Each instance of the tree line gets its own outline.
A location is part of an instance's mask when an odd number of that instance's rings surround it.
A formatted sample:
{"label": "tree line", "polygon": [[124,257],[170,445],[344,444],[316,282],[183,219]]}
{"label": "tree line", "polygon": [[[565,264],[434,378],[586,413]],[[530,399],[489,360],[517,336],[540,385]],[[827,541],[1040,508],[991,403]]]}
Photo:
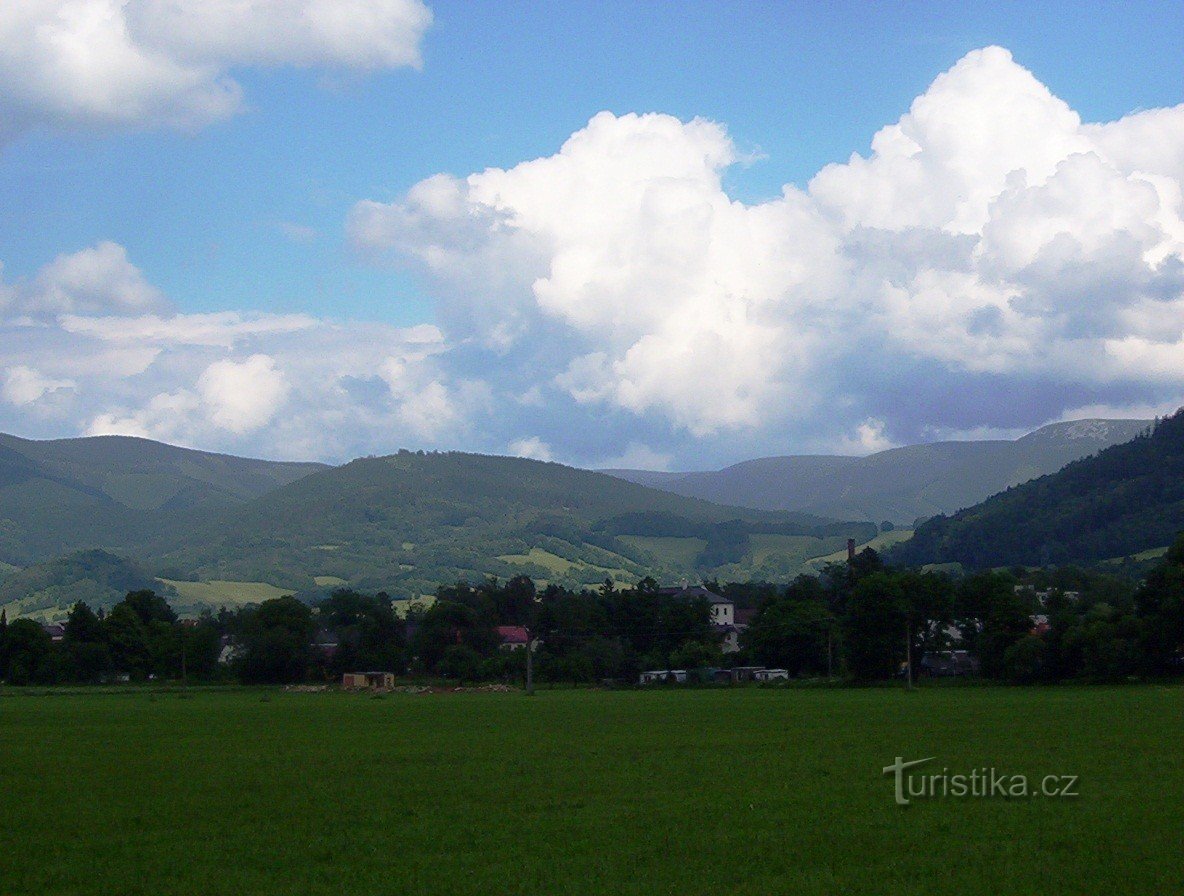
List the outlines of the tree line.
{"label": "tree line", "polygon": [[519,679],[526,651],[501,649],[498,626],[523,626],[537,644],[533,656],[539,680],[560,682],[635,681],[641,670],[759,665],[783,668],[793,677],[834,677],[863,682],[890,679],[909,666],[919,672],[922,657],[967,650],[985,679],[1023,683],[1075,680],[1116,681],[1135,676],[1175,675],[1184,670],[1184,541],[1181,537],[1141,584],[1076,568],[995,570],[962,577],[887,567],[877,553],[867,548],[849,563],[828,565],[818,576],[801,576],[788,585],[707,582],[708,588],[756,612],[740,638],[741,651],[725,654],[707,600],[662,592],[650,577],[626,589],[608,581],[598,589],[538,588],[529,577],[440,586],[431,605],[413,604],[403,619],[389,596],[342,589],[312,607],[291,596],[181,621],[164,598],[147,589],[131,592],[107,614],[79,602],[71,610],[59,641],[33,620],[0,618],[0,679],[15,685],[160,680],[229,681],[264,683],[335,681],[346,671],[382,670],[415,676],[471,681]]}

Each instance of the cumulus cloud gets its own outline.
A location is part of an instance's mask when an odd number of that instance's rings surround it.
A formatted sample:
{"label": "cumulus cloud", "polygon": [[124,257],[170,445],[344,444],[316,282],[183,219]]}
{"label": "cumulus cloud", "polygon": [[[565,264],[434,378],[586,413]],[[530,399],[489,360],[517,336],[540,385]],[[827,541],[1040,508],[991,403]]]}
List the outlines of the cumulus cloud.
{"label": "cumulus cloud", "polygon": [[490,403],[488,389],[477,376],[461,375],[443,362],[449,346],[439,328],[429,323],[403,328],[375,323],[341,323],[301,314],[269,314],[257,312],[174,313],[117,244],[107,244],[58,258],[25,280],[0,284],[0,429],[31,435],[130,434],[199,447],[279,457],[337,459],[405,447],[460,447]]}
{"label": "cumulus cloud", "polygon": [[209,411],[209,419],[215,425],[235,433],[244,433],[261,427],[272,419],[289,396],[291,387],[283,372],[277,369],[275,359],[265,354],[256,354],[240,362],[228,359],[215,362],[205,369],[197,381],[197,391]]}
{"label": "cumulus cloud", "polygon": [[243,91],[228,71],[246,65],[328,67],[364,71],[421,65],[420,42],[433,17],[420,0],[21,0],[0,5],[0,139],[35,125],[74,127],[160,125],[193,129],[234,114],[243,107]]}
{"label": "cumulus cloud", "polygon": [[[598,413],[666,422],[670,442],[763,432],[763,445],[798,434],[839,449],[871,451],[940,429],[1037,425],[1076,405],[1163,401],[1163,390],[1184,388],[1184,108],[1142,111],[1114,122],[1088,123],[999,46],[971,52],[933,82],[900,119],[874,135],[870,152],[822,169],[804,189],[789,185],[773,200],[750,205],[730,198],[721,178],[739,156],[723,125],[656,114],[598,114],[552,155],[467,177],[431,176],[394,203],[358,202],[349,218],[350,235],[360,251],[413,262],[430,280],[447,334],[490,360],[507,395],[543,387]],[[978,409],[984,419],[971,421],[971,395],[1022,388],[1030,399]],[[938,381],[966,391],[925,405]]]}
{"label": "cumulus cloud", "polygon": [[31,280],[6,287],[0,282],[0,313],[38,316],[76,313],[93,314],[132,314],[164,310],[167,304],[160,292],[147,281],[140,270],[130,262],[124,247],[108,240],[74,253],[60,255],[42,268]]}
{"label": "cumulus cloud", "polygon": [[537,436],[530,436],[515,440],[508,445],[509,452],[514,456],[543,461],[551,461],[555,459],[552,449],[547,443]]}
{"label": "cumulus cloud", "polygon": [[3,385],[0,389],[0,397],[14,405],[21,406],[31,405],[48,395],[61,390],[74,389],[77,384],[71,379],[55,379],[47,377],[34,368],[22,365],[17,365],[7,370],[4,376]]}
{"label": "cumulus cloud", "polygon": [[[53,405],[92,431],[127,431],[228,450],[332,459],[416,444],[559,457],[598,466],[711,467],[753,456],[808,451],[867,452],[949,433],[1022,431],[1080,410],[1118,414],[1179,404],[1184,375],[1184,107],[1145,110],[1112,122],[1088,123],[999,47],[968,53],[872,139],[871,148],[764,202],[745,203],[728,196],[723,177],[741,158],[723,124],[656,114],[597,115],[553,153],[509,168],[427,178],[393,202],[358,201],[347,220],[351,242],[365,257],[415,267],[436,301],[436,325],[405,328],[256,313],[174,314],[115,243],[60,257],[28,279],[0,283],[0,371],[26,367],[47,383],[65,383],[26,405],[0,402],[0,429],[29,408]],[[190,56],[160,38],[178,65],[228,58],[204,46]]]}

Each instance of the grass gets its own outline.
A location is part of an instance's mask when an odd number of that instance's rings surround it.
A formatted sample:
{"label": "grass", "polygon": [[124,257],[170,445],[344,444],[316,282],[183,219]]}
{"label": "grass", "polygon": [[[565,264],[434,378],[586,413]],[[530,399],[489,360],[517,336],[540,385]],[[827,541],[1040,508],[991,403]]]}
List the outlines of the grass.
{"label": "grass", "polygon": [[339,577],[326,575],[322,575],[313,577],[316,585],[320,587],[340,586],[344,586],[348,585],[347,580]]}
{"label": "grass", "polygon": [[832,550],[840,543],[845,545],[845,539],[837,538],[824,539],[808,536],[756,534],[750,536],[752,562],[756,567],[772,560],[800,564]]}
{"label": "grass", "polygon": [[[646,692],[544,691],[532,700],[517,694],[357,695],[246,690],[154,694],[138,691],[0,696],[0,791],[4,798],[0,876],[5,894],[155,894],[525,893],[574,894],[908,893],[941,891],[968,894],[1181,892],[1184,880],[1178,849],[1184,787],[1184,688],[1145,687],[1118,689],[723,690]],[[1076,799],[949,799],[894,805],[891,780],[880,773],[896,757],[930,757],[953,772],[989,766],[1011,773],[1079,775]]]}
{"label": "grass", "polygon": [[265,583],[216,580],[205,582],[192,582],[162,579],[159,580],[176,589],[179,597],[178,604],[207,606],[216,609],[223,606],[228,607],[261,603],[266,600],[292,594],[291,589],[287,590]]}
{"label": "grass", "polygon": [[708,543],[705,539],[689,537],[677,537],[621,535],[620,540],[650,553],[661,562],[675,568],[694,569],[696,559]]}
{"label": "grass", "polygon": [[608,575],[619,581],[634,581],[637,577],[628,571],[620,568],[607,567],[589,563],[583,560],[572,561],[538,547],[533,547],[527,554],[511,554],[499,556],[498,559],[508,563],[520,565],[534,565],[545,569],[557,577],[572,575],[594,581],[599,581]]}

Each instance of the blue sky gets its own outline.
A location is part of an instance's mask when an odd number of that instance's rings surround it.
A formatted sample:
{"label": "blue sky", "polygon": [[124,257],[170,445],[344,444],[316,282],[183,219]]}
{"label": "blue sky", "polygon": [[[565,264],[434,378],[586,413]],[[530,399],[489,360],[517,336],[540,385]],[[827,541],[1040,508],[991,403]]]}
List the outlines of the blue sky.
{"label": "blue sky", "polygon": [[[787,184],[804,193],[824,166],[871,154],[872,135],[901,119],[940,75],[980,48],[997,46],[1085,122],[1114,122],[1138,110],[1179,109],[1183,81],[1179,50],[1184,8],[1177,4],[752,3],[430,3],[431,25],[405,39],[420,53],[418,68],[391,51],[377,66],[324,43],[258,64],[259,49],[192,47],[181,26],[162,37],[135,17],[154,0],[79,0],[128,19],[132,41],[238,83],[242,99],[233,110],[203,117],[192,109],[121,118],[72,103],[74,86],[48,62],[41,83],[0,89],[0,262],[13,307],[32,308],[53,260],[108,243],[120,247],[154,301],[135,310],[178,317],[230,311],[247,315],[296,315],[352,327],[350,343],[373,341],[374,357],[358,364],[432,367],[405,387],[359,368],[341,376],[388,390],[368,413],[391,417],[353,438],[321,440],[314,414],[299,435],[278,430],[278,412],[259,425],[166,424],[144,410],[159,396],[196,395],[181,415],[217,417],[216,402],[196,383],[212,364],[267,356],[286,379],[283,402],[311,401],[272,346],[230,339],[223,358],[209,351],[187,360],[171,342],[158,359],[88,398],[79,371],[55,370],[54,358],[82,343],[76,327],[34,351],[0,353],[0,368],[23,371],[9,393],[25,398],[45,384],[67,384],[0,408],[0,427],[42,437],[122,429],[219,448],[275,454],[288,445],[330,458],[413,443],[530,453],[588,464],[631,457],[658,465],[696,466],[742,459],[744,453],[826,450],[859,451],[948,434],[1021,430],[1084,408],[1134,413],[1175,403],[1180,382],[1159,357],[1172,352],[1175,318],[1138,330],[1106,329],[1103,354],[1120,338],[1154,342],[1122,349],[1122,369],[1082,384],[1067,374],[1076,360],[1052,371],[985,348],[981,359],[955,363],[935,348],[884,346],[889,334],[862,334],[860,357],[817,359],[819,365],[845,364],[851,375],[807,396],[801,380],[769,372],[778,388],[736,380],[733,408],[760,391],[762,400],[743,412],[698,413],[648,372],[623,373],[630,348],[653,343],[653,317],[633,322],[629,339],[612,336],[613,314],[591,323],[572,310],[583,293],[510,320],[565,361],[533,384],[534,361],[504,377],[479,371],[514,366],[522,355],[461,324],[476,312],[462,301],[503,271],[504,258],[461,282],[424,262],[427,243],[440,238],[406,224],[388,246],[350,230],[361,201],[407,212],[409,189],[439,173],[459,178],[553,156],[598,113],[662,113],[685,125],[698,117],[724,128],[731,158],[711,167],[727,197],[751,209],[779,200]],[[29,63],[12,50],[31,22],[61,14],[61,1],[21,0],[24,11],[0,13],[0,45],[9,44],[9,75]],[[936,378],[981,396],[974,407],[934,398],[932,416],[900,399]],[[456,426],[419,426],[399,422],[400,387],[412,391]],[[1161,280],[1176,250],[1170,225],[1159,240],[1142,236],[1142,257]],[[724,364],[719,347],[745,348],[706,324],[697,334],[704,364]],[[1180,133],[1173,119],[1155,132],[1167,147],[1161,177],[1172,178]],[[593,355],[617,370],[619,383],[577,384]],[[1019,386],[1046,399],[1009,413],[1006,392]],[[1146,167],[1100,150],[1106,164],[1130,178]],[[849,214],[858,226],[898,232],[907,225]],[[882,346],[876,386],[862,369],[871,346]],[[103,315],[104,309],[61,299],[56,312]],[[811,354],[805,339],[766,349],[773,355]],[[423,336],[403,332],[425,323],[439,327],[425,356]],[[536,385],[542,394],[506,411],[506,396],[520,396]],[[604,428],[601,442],[566,435],[582,428]],[[936,220],[922,222],[948,234],[961,226]],[[396,15],[414,0],[382,0]],[[800,302],[781,324],[812,313]],[[907,370],[926,383],[895,383]],[[118,69],[90,73],[118,83]],[[884,299],[866,298],[861,308],[884,308]],[[530,291],[533,277],[504,288]],[[162,91],[151,103],[182,102]],[[787,402],[813,407],[782,414]],[[833,197],[820,214],[835,218]],[[384,356],[384,339],[401,347]]]}

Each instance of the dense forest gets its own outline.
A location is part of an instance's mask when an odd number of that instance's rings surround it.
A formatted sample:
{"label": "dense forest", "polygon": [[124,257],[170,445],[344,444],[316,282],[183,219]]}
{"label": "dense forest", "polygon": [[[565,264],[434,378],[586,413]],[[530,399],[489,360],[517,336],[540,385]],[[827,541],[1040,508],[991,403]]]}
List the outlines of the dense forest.
{"label": "dense forest", "polygon": [[81,600],[73,607],[59,641],[32,619],[7,620],[0,612],[0,679],[12,684],[164,680],[235,681],[250,683],[333,682],[345,671],[380,669],[420,678],[515,682],[521,678],[527,651],[502,649],[498,626],[526,626],[537,643],[535,663],[540,681],[633,683],[642,669],[692,669],[759,664],[786,669],[791,676],[868,682],[893,678],[907,665],[920,672],[926,659],[965,650],[985,678],[1010,682],[1109,681],[1184,673],[1184,536],[1141,583],[1074,568],[983,572],[963,577],[887,567],[877,553],[867,548],[848,563],[828,565],[819,576],[801,576],[789,585],[706,583],[740,607],[756,610],[736,653],[723,654],[720,628],[711,624],[708,601],[662,591],[651,578],[623,590],[608,580],[599,589],[570,590],[553,584],[541,590],[526,576],[438,587],[433,604],[417,604],[401,619],[388,596],[341,589],[313,607],[291,596],[181,621],[163,597],[148,589],[131,592],[108,612],[95,612]]}

